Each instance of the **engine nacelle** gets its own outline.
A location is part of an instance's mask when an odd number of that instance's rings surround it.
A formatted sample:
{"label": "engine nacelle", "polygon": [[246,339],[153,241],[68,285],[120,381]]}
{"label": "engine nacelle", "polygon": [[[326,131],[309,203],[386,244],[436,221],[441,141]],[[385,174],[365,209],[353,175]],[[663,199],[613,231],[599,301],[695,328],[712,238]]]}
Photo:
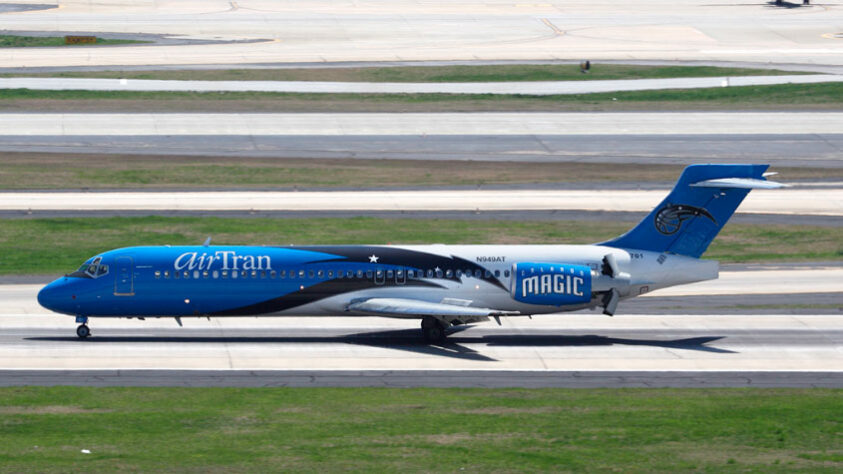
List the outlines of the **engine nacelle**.
{"label": "engine nacelle", "polygon": [[581,304],[590,302],[592,297],[592,274],[589,266],[569,264],[520,262],[512,265],[513,277],[511,281],[511,296],[517,301],[530,304],[559,306],[574,304]]}

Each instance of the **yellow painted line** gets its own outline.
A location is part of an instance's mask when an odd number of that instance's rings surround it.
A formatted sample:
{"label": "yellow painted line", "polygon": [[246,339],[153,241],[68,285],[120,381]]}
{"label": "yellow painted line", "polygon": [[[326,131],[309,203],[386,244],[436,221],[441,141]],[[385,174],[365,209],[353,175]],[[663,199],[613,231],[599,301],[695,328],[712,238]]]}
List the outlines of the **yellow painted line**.
{"label": "yellow painted line", "polygon": [[824,38],[831,39],[843,39],[843,33],[827,33],[820,35]]}
{"label": "yellow painted line", "polygon": [[542,21],[544,24],[553,30],[555,34],[561,36],[565,34],[566,33],[562,30],[561,30],[548,19],[543,17]]}

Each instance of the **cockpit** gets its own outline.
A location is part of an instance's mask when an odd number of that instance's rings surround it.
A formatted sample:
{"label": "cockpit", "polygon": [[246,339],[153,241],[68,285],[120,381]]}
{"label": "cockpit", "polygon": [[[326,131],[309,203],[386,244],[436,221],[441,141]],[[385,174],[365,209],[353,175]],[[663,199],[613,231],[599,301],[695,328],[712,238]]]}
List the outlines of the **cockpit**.
{"label": "cockpit", "polygon": [[77,270],[66,275],[67,277],[88,278],[94,279],[99,278],[107,274],[109,270],[108,265],[102,263],[102,257],[98,256],[87,261]]}

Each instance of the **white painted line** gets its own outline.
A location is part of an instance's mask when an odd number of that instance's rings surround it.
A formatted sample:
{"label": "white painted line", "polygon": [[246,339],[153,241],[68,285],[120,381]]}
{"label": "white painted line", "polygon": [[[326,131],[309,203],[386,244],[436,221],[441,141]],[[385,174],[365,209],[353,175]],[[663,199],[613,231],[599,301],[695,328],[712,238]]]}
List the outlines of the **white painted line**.
{"label": "white painted line", "polygon": [[314,136],[354,136],[377,135],[413,136],[436,135],[659,135],[698,135],[719,134],[736,135],[759,134],[843,134],[843,112],[696,112],[630,113],[336,113],[202,114],[18,114],[12,113],[0,114],[0,136],[201,136],[216,135],[277,136],[305,135]]}

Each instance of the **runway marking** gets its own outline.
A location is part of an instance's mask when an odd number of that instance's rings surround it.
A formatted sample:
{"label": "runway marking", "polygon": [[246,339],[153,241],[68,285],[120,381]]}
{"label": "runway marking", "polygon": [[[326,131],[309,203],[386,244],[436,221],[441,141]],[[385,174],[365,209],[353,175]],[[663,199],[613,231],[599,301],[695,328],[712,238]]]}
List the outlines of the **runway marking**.
{"label": "runway marking", "polygon": [[561,36],[565,35],[565,31],[561,30],[548,19],[543,17],[542,21],[545,25],[549,27],[557,36]]}

